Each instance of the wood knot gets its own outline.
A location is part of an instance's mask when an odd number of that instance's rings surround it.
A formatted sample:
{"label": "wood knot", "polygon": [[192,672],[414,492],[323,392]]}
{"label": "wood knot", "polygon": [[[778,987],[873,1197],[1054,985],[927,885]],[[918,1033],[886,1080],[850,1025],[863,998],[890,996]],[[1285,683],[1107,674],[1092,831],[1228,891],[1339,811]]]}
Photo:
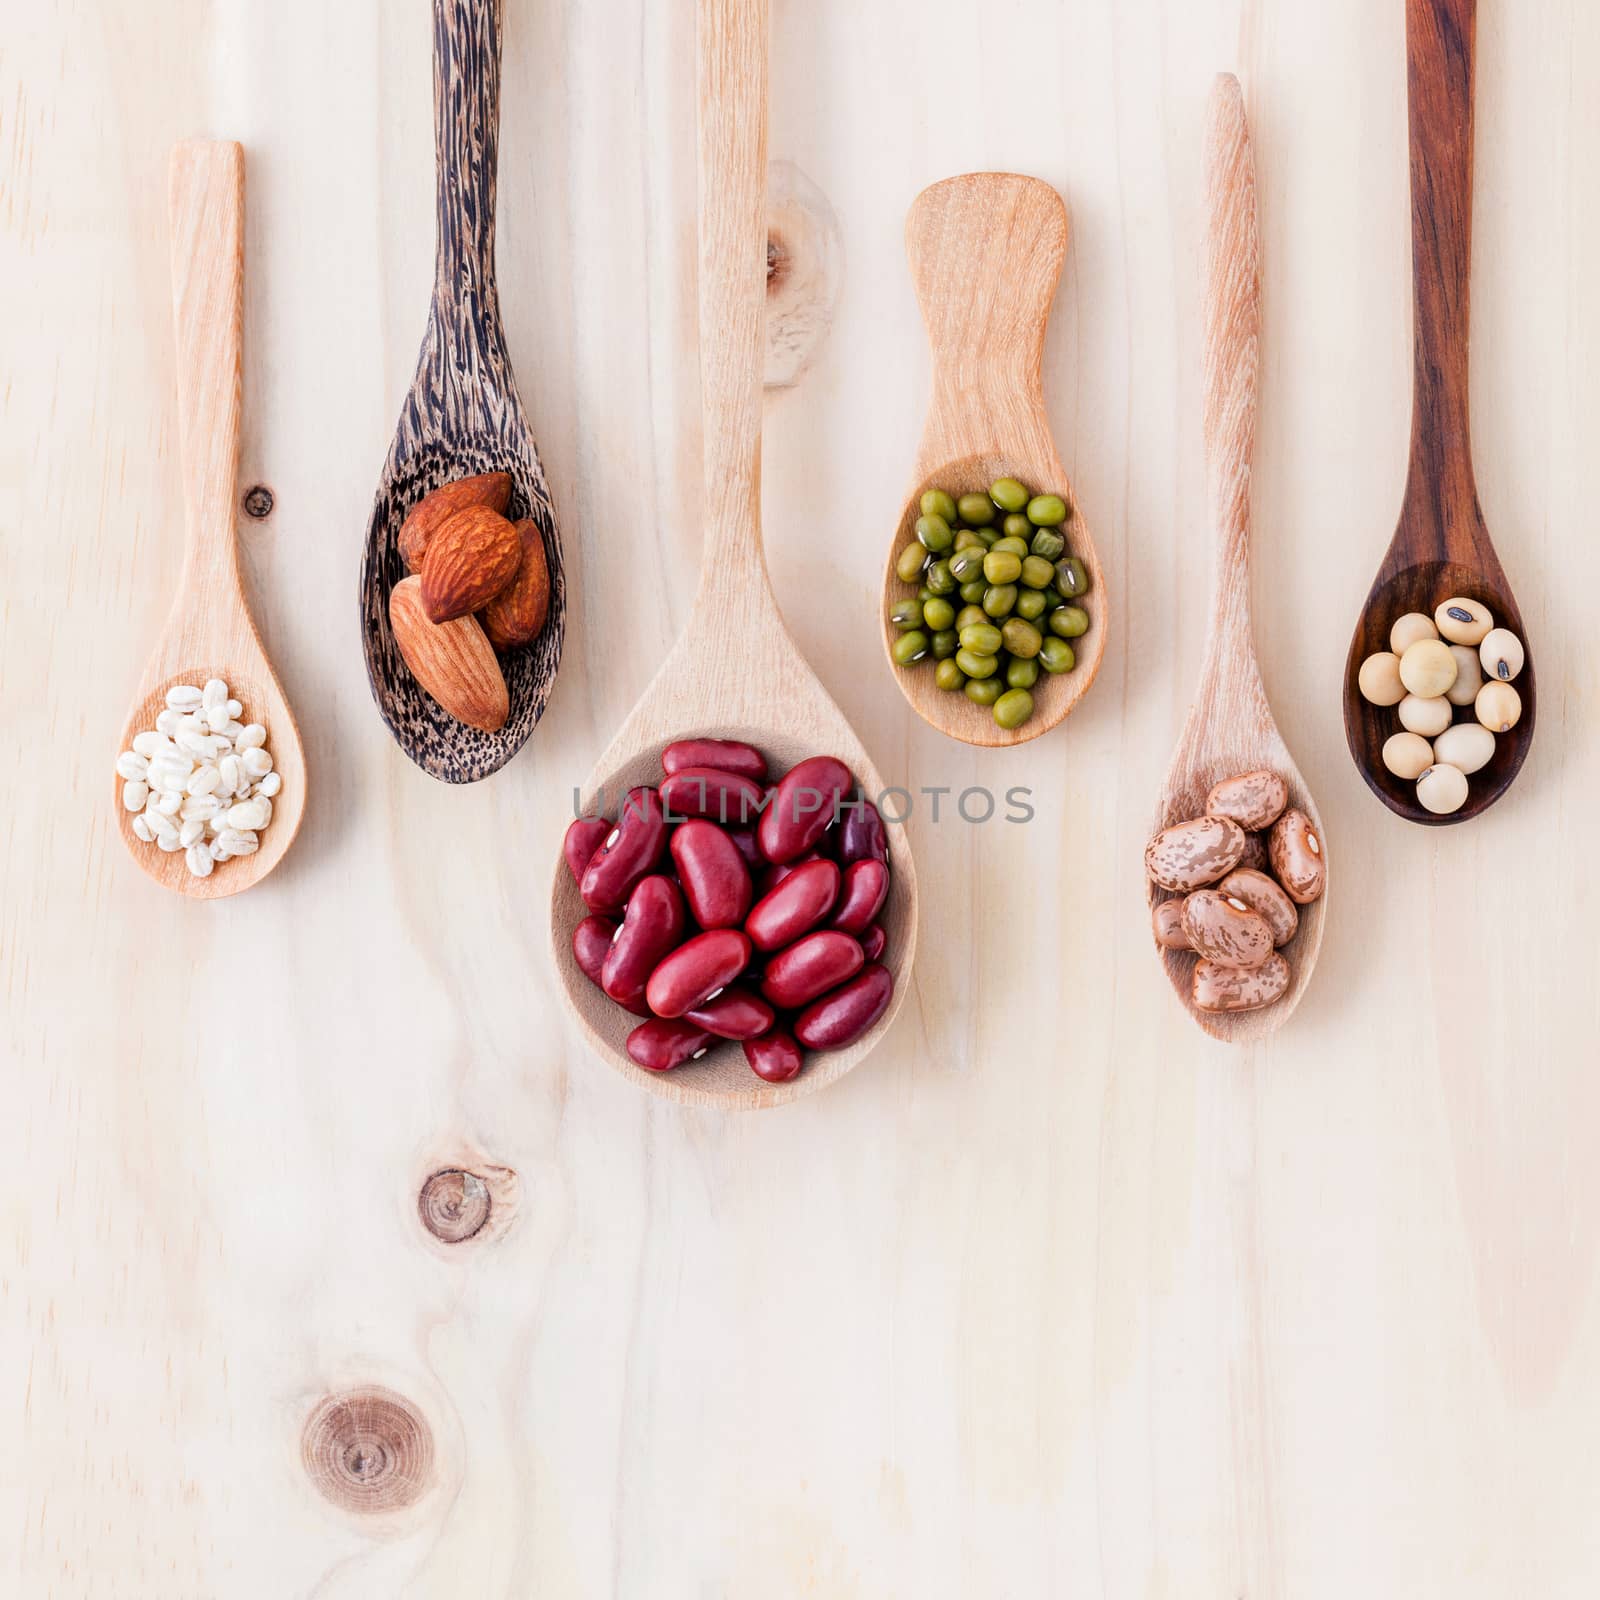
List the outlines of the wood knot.
{"label": "wood knot", "polygon": [[447,1244],[459,1244],[476,1236],[489,1221],[492,1209],[492,1198],[488,1185],[475,1173],[457,1168],[450,1168],[434,1172],[422,1186],[418,1195],[418,1211],[421,1222],[430,1234]]}
{"label": "wood knot", "polygon": [[307,1473],[324,1498],[344,1510],[360,1514],[390,1512],[410,1506],[427,1491],[433,1472],[435,1450],[431,1429],[418,1411],[400,1393],[374,1386],[324,1397],[306,1421],[301,1440],[302,1462]]}
{"label": "wood knot", "polygon": [[769,232],[766,249],[766,273],[768,294],[776,293],[781,288],[787,276],[790,258],[789,253],[782,239],[774,233]]}
{"label": "wood knot", "polygon": [[248,489],[243,498],[243,507],[247,515],[256,520],[263,520],[272,513],[275,503],[273,492],[267,486],[259,484]]}

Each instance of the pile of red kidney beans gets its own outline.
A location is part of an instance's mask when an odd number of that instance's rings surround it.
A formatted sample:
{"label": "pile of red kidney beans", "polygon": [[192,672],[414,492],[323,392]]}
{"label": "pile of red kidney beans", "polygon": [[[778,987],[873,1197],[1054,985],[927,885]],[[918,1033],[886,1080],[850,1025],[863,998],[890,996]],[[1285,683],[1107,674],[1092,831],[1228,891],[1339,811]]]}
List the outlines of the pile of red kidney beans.
{"label": "pile of red kidney beans", "polygon": [[579,968],[615,1003],[644,1020],[628,1035],[627,1052],[640,1067],[663,1072],[700,1057],[721,1040],[739,1041],[753,1071],[768,1082],[783,1083],[801,1071],[805,1050],[830,1051],[853,1045],[883,1017],[893,994],[893,977],[882,961],[887,935],[877,921],[889,892],[888,856],[882,820],[844,763],[831,756],[810,756],[770,783],[766,757],[753,746],[733,740],[693,739],[671,744],[662,753],[662,782],[629,790],[615,822],[599,817],[579,817],[566,832],[564,854],[589,912],[573,932],[573,952]]}

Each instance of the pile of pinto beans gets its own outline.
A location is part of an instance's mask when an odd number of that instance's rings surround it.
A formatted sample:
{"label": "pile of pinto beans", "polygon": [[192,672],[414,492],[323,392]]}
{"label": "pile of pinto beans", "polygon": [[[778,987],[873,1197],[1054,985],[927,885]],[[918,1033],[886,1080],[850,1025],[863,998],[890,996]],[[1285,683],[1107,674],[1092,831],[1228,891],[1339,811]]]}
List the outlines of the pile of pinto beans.
{"label": "pile of pinto beans", "polygon": [[881,819],[845,764],[832,756],[810,756],[772,782],[763,752],[740,741],[692,738],[664,749],[660,785],[629,790],[615,820],[581,816],[567,830],[564,853],[589,912],[573,932],[577,965],[613,1002],[643,1019],[626,1040],[630,1059],[650,1071],[667,1071],[702,1057],[721,1041],[738,1041],[752,1070],[767,1082],[786,1082],[801,1071],[805,1052],[844,1049],[865,1035],[887,1011],[894,978],[882,961],[887,938],[878,920],[889,892],[888,853]]}

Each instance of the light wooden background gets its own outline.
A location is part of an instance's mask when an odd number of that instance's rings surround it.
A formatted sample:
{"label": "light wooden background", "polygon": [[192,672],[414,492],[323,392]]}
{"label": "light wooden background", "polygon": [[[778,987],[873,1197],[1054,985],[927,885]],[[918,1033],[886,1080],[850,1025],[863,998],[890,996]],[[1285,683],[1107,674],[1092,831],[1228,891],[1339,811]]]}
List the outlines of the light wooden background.
{"label": "light wooden background", "polygon": [[[1514,795],[1475,827],[1427,834],[1396,821],[1365,792],[1342,746],[1337,685],[1352,619],[1399,508],[1409,400],[1409,299],[1401,0],[777,0],[772,146],[830,194],[845,236],[845,300],[819,365],[770,408],[765,481],[771,565],[787,618],[891,782],[1033,788],[1032,826],[915,825],[924,918],[916,991],[888,1042],[839,1087],[791,1109],[742,1120],[676,1111],[637,1094],[576,1043],[545,967],[542,891],[572,791],[688,613],[698,553],[692,7],[644,0],[508,0],[500,255],[508,334],[564,526],[574,597],[565,673],[533,745],[500,777],[468,792],[438,787],[397,754],[370,705],[355,626],[358,543],[425,313],[432,253],[429,28],[424,0],[7,0],[0,56],[0,688],[4,733],[0,1171],[0,1592],[21,1597],[1025,1597],[1566,1600],[1600,1585],[1600,1160],[1596,595],[1600,593],[1600,6],[1482,0],[1473,372],[1482,498],[1540,651],[1540,737]],[[1051,738],[1014,752],[968,752],[915,725],[881,664],[873,591],[918,434],[928,368],[900,245],[905,206],[926,181],[988,165],[1037,173],[1063,189],[1075,234],[1046,358],[1054,426],[1115,586],[1116,635],[1094,694]],[[1209,572],[1200,452],[1200,127],[1213,71],[1245,77],[1260,166],[1267,296],[1257,519],[1259,636],[1269,693],[1329,825],[1336,896],[1317,979],[1290,1029],[1247,1055],[1209,1044],[1179,1012],[1148,944],[1139,849],[1199,663]],[[245,532],[247,577],[315,768],[301,843],[261,890],[209,907],[166,897],[126,860],[105,804],[116,729],[176,576],[180,537],[165,208],[167,146],[197,131],[247,143],[249,226],[244,482],[270,484],[278,509]],[[301,1466],[300,1427],[324,1395],[366,1383],[403,1394],[432,1430],[433,1466],[409,1509],[367,1517],[331,1505]],[[504,1166],[496,1236],[447,1251],[418,1227],[415,1191],[437,1165]]]}

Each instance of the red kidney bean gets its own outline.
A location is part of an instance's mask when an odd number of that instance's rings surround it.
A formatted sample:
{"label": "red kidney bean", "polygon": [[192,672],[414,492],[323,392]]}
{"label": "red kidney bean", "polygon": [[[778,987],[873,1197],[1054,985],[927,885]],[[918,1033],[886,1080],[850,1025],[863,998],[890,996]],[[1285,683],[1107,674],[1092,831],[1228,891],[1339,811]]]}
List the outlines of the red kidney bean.
{"label": "red kidney bean", "polygon": [[707,768],[739,774],[759,783],[765,780],[768,770],[766,758],[759,750],[748,744],[737,741],[707,738],[682,740],[669,745],[662,753],[663,773],[670,776],[686,769]]}
{"label": "red kidney bean", "polygon": [[581,817],[574,820],[565,834],[563,846],[565,859],[575,881],[581,884],[585,870],[596,850],[610,831],[612,826],[604,817]]}
{"label": "red kidney bean", "polygon": [[629,1056],[638,1065],[652,1071],[668,1071],[702,1054],[718,1041],[711,1033],[680,1021],[652,1018],[636,1028],[629,1034],[626,1045]]}
{"label": "red kidney bean", "polygon": [[852,935],[860,935],[875,921],[887,897],[889,882],[888,869],[883,863],[872,859],[862,859],[851,864],[845,871],[839,905],[830,925]]}
{"label": "red kidney bean", "polygon": [[776,1021],[776,1012],[765,1001],[742,987],[731,986],[715,998],[685,1013],[683,1021],[727,1039],[748,1040],[766,1033]]}
{"label": "red kidney bean", "polygon": [[617,1003],[642,1015],[649,1014],[644,1005],[646,985],[657,964],[682,940],[685,924],[683,901],[678,890],[667,877],[655,874],[642,880],[631,893],[619,932],[606,957],[600,986]]}
{"label": "red kidney bean", "polygon": [[886,933],[881,925],[873,925],[859,938],[867,962],[877,961],[882,955],[887,943]]}
{"label": "red kidney bean", "polygon": [[783,1009],[799,1008],[852,977],[862,968],[865,959],[860,942],[837,930],[821,930],[807,935],[781,952],[768,963],[761,992],[771,1003]]}
{"label": "red kidney bean", "polygon": [[832,756],[818,756],[801,761],[780,780],[776,793],[758,824],[758,840],[763,854],[772,862],[790,862],[812,849],[835,819],[836,803],[853,788],[853,778],[845,764]]}
{"label": "red kidney bean", "polygon": [[759,814],[764,792],[757,783],[740,774],[709,768],[683,768],[663,780],[660,791],[663,804],[675,815],[709,819],[728,825],[752,824]]}
{"label": "red kidney bean", "polygon": [[873,860],[887,864],[888,852],[883,823],[876,807],[861,795],[843,807],[840,827],[839,858],[846,866],[860,860]]}
{"label": "red kidney bean", "polygon": [[659,963],[647,984],[646,997],[651,1010],[659,1017],[676,1018],[699,1006],[740,975],[749,961],[753,949],[747,936],[738,930],[722,929],[703,932],[677,948]]}
{"label": "red kidney bean", "polygon": [[667,830],[660,797],[655,788],[641,787],[631,790],[625,798],[619,820],[595,852],[580,881],[580,893],[592,912],[612,913],[622,908],[635,885],[655,868],[667,845]]}
{"label": "red kidney bean", "polygon": [[776,1083],[785,1082],[797,1075],[803,1063],[802,1053],[793,1038],[781,1029],[763,1037],[744,1041],[743,1048],[745,1056],[753,1071],[766,1081]]}
{"label": "red kidney bean", "polygon": [[602,968],[616,930],[616,922],[594,913],[581,920],[573,932],[572,947],[574,958],[581,971],[596,985],[600,986]]}
{"label": "red kidney bean", "polygon": [[746,866],[752,874],[767,865],[760,854],[754,828],[728,828],[725,833],[734,844]]}
{"label": "red kidney bean", "polygon": [[825,859],[814,851],[794,861],[784,864],[769,864],[762,874],[758,884],[758,898],[763,898],[802,866]]}
{"label": "red kidney bean", "polygon": [[797,1040],[809,1049],[832,1050],[844,1048],[856,1042],[879,1021],[887,1009],[893,994],[893,977],[882,964],[871,964],[850,981],[807,1006],[795,1021],[794,1030]]}
{"label": "red kidney bean", "polygon": [[742,922],[754,896],[750,872],[729,834],[710,821],[694,820],[681,824],[673,833],[670,847],[690,909],[697,923],[704,929],[732,928]]}
{"label": "red kidney bean", "polygon": [[758,950],[771,953],[789,945],[822,922],[837,900],[841,877],[839,867],[832,861],[815,859],[788,870],[778,883],[750,911],[745,921],[745,930]]}

